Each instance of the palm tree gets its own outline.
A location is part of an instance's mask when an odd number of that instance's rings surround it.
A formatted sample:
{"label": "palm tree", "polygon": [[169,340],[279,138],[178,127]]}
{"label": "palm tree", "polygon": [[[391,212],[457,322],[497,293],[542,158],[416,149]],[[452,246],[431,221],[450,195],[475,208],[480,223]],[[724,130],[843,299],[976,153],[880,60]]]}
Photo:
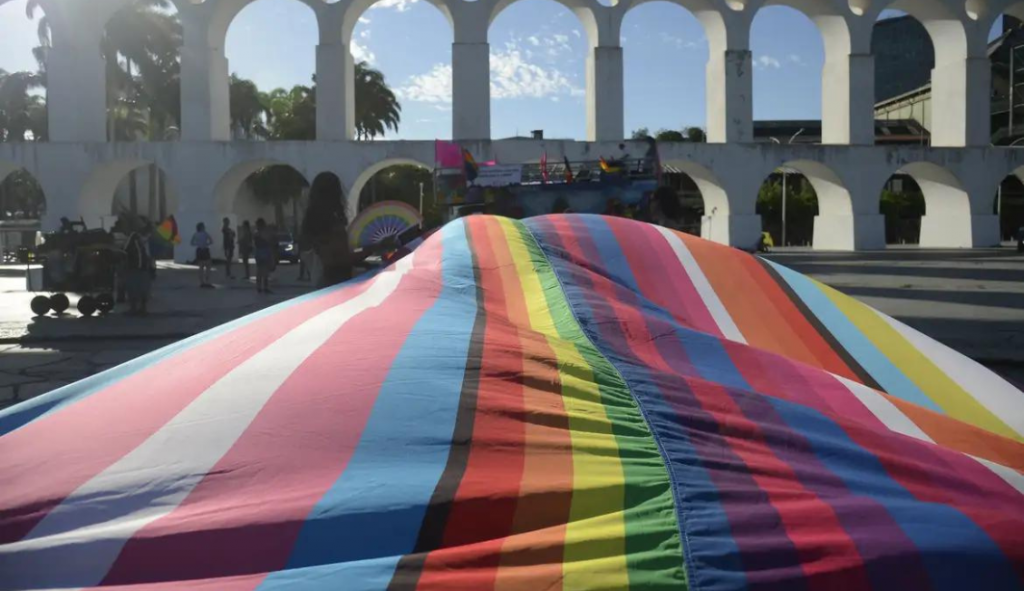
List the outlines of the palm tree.
{"label": "palm tree", "polygon": [[39,42],[39,47],[33,48],[33,54],[38,64],[40,72],[45,76],[46,66],[45,67],[46,53],[52,45],[50,32],[49,19],[43,11],[39,0],[28,0],[26,4],[26,17],[31,20],[35,20],[35,14],[38,10],[42,15],[39,19],[37,25],[37,35]]}
{"label": "palm tree", "polygon": [[401,107],[395,95],[387,85],[383,73],[369,66],[366,62],[358,62],[355,67],[355,125],[358,139],[365,140],[383,136],[388,129],[397,132],[401,117]]}
{"label": "palm tree", "polygon": [[38,74],[27,72],[8,73],[0,69],[0,141],[25,141],[27,134],[31,133],[32,139],[37,140],[45,139],[46,134],[45,115],[45,105],[41,97],[29,92],[42,86],[41,78]]}
{"label": "palm tree", "polygon": [[250,80],[240,78],[235,74],[231,74],[229,87],[231,122],[236,134],[246,139],[267,139],[270,134],[267,123],[271,116],[268,97],[259,91],[255,83]]}

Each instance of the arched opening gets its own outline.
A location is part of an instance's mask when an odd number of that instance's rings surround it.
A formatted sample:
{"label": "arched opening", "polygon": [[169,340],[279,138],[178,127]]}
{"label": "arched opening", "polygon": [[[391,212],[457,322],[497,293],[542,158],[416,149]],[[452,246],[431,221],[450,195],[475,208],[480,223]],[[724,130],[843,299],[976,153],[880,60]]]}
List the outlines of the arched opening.
{"label": "arched opening", "polygon": [[46,212],[46,201],[44,192],[36,177],[27,170],[14,164],[0,161],[0,221],[6,222],[19,221],[39,223],[43,218]]}
{"label": "arched opening", "polygon": [[993,212],[999,219],[999,242],[1016,242],[1021,234],[1021,230],[1024,226],[1024,168],[1019,168],[1013,173],[1004,178],[1000,183],[995,196]]}
{"label": "arched opening", "polygon": [[4,48],[0,55],[0,114],[0,142],[33,141],[45,141],[48,137],[48,125],[46,107],[45,56],[50,44],[50,31],[47,19],[38,3],[27,0],[13,0],[0,5],[0,35]]}
{"label": "arched opening", "polygon": [[0,162],[0,264],[19,261],[19,248],[33,248],[35,244],[35,233],[41,230],[41,224],[46,212],[46,200],[42,187],[34,176],[25,169],[12,164]]}
{"label": "arched opening", "polygon": [[875,120],[884,120],[883,134],[876,137],[876,143],[902,143],[941,146],[985,145],[989,143],[988,121],[977,117],[977,113],[988,111],[988,104],[979,110],[972,101],[989,100],[988,64],[975,64],[968,59],[970,46],[963,24],[958,16],[949,10],[944,3],[924,0],[899,0],[880,13],[872,32],[871,47],[875,60]]}
{"label": "arched opening", "polygon": [[949,171],[933,163],[919,162],[903,166],[886,181],[880,197],[880,211],[885,217],[887,244],[918,244],[922,247],[937,248],[970,248],[974,245],[980,230],[974,228],[969,195],[958,179]]}
{"label": "arched opening", "polygon": [[162,141],[175,140],[180,137],[181,106],[180,59],[182,40],[182,29],[174,3],[168,0],[131,0],[108,20],[101,43],[101,49],[106,65],[107,101],[107,141]]}
{"label": "arched opening", "polygon": [[691,11],[673,2],[655,1],[636,6],[627,13],[622,23],[620,42],[623,48],[625,128],[634,139],[649,135],[661,141],[703,141],[706,121],[705,96],[706,65],[708,58],[708,41],[704,26]]}
{"label": "arched opening", "polygon": [[775,170],[765,179],[758,193],[756,212],[761,218],[763,231],[769,233],[775,246],[812,246],[815,236],[815,220],[819,212],[819,205],[817,193],[809,178],[791,164],[781,166]]}
{"label": "arched opening", "polygon": [[307,205],[309,183],[304,174],[292,166],[284,163],[271,161],[252,161],[235,166],[222,177],[215,190],[218,213],[222,217],[228,217],[235,226],[247,221],[252,223],[261,218],[278,232],[296,235]]}
{"label": "arched opening", "polygon": [[[829,28],[814,19],[831,23],[829,15],[820,13],[819,3],[808,3],[807,10],[801,10],[785,5],[766,6],[758,11],[751,26],[751,47],[753,67],[753,113],[755,121],[755,137],[762,135],[775,136],[772,131],[761,131],[774,129],[784,122],[798,131],[785,134],[779,141],[821,142],[823,135],[822,110],[822,69],[825,63],[825,57],[828,53],[849,55],[849,40],[844,26]],[[823,33],[827,33],[828,44],[823,41]]]}
{"label": "arched opening", "polygon": [[[97,168],[87,180],[79,197],[78,210],[79,216],[88,228],[112,229],[118,222],[131,223],[141,220],[159,224],[168,217],[177,215],[179,199],[177,188],[169,180],[165,172],[153,163],[142,160],[120,160],[105,163]],[[153,253],[156,258],[171,258],[173,254],[173,244],[158,244],[158,252]],[[156,192],[142,192],[141,187],[155,188]],[[181,229],[183,238],[186,233]]]}
{"label": "arched opening", "polygon": [[257,0],[247,3],[229,22],[224,47],[230,73],[229,83],[230,123],[233,138],[247,140],[316,140],[317,120],[315,84],[317,40],[319,36],[317,17],[310,6],[298,0]]}
{"label": "arched opening", "polygon": [[695,235],[701,235],[702,221],[707,213],[701,191],[695,179],[681,169],[669,164],[663,164],[661,184],[672,188],[678,196],[683,209],[682,231]]}
{"label": "arched opening", "polygon": [[[586,139],[586,62],[591,40],[578,19],[567,7],[549,0],[521,0],[503,8],[493,16],[488,32],[491,51],[490,66],[491,136],[495,138],[528,137],[535,131],[540,131],[545,138],[572,139]],[[532,32],[524,36],[523,31]]]}
{"label": "arched opening", "polygon": [[433,171],[418,162],[408,161],[401,163],[392,163],[372,174],[357,193],[353,192],[353,196],[358,196],[359,212],[376,203],[387,201],[401,201],[419,210],[429,228],[440,225],[443,213],[438,207],[435,201]]}
{"label": "arched opening", "polygon": [[[349,39],[349,49],[353,60],[354,132],[356,140],[370,140],[386,138],[411,139],[430,139],[450,137],[452,128],[452,51],[453,31],[450,15],[443,3],[417,2],[406,0],[365,0],[350,10],[354,23],[347,23],[343,38]],[[410,52],[402,44],[390,43],[388,39],[416,39],[416,51]]]}
{"label": "arched opening", "polygon": [[[720,243],[729,244],[731,225],[729,218],[731,211],[728,196],[719,179],[708,169],[698,164],[682,160],[667,159],[662,161],[663,181],[676,190],[686,211],[684,221],[687,226],[686,231]],[[699,225],[694,228],[694,221]]]}

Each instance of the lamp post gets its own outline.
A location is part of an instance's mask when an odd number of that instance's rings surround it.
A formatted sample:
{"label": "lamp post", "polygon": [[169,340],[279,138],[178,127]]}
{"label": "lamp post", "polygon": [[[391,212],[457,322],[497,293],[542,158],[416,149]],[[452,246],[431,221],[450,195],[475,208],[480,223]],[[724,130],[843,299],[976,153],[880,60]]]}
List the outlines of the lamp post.
{"label": "lamp post", "polygon": [[[782,179],[782,211],[781,245],[786,247],[787,227],[787,219],[786,215],[787,205],[787,168],[781,167]],[[792,144],[795,139],[805,131],[805,128],[801,128],[789,138],[787,144]],[[776,137],[769,138],[777,144],[782,144]]]}

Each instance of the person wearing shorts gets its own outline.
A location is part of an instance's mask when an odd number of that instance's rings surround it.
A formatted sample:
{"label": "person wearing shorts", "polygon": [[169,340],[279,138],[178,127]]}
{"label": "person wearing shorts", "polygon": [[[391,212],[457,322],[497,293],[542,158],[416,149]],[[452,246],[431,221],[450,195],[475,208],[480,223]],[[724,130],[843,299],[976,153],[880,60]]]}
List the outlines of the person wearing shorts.
{"label": "person wearing shorts", "polygon": [[205,229],[205,224],[199,223],[196,228],[196,232],[193,236],[191,242],[192,246],[196,248],[195,262],[198,267],[199,273],[200,288],[212,288],[213,286],[210,282],[210,274],[212,263],[211,248],[213,244],[213,240]]}

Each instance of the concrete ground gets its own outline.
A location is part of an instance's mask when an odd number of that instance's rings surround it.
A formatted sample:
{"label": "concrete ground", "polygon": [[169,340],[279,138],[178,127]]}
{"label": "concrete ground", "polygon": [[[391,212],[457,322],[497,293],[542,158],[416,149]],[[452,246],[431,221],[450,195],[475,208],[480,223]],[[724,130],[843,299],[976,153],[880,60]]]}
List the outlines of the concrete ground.
{"label": "concrete ground", "polygon": [[807,251],[777,251],[765,257],[810,276],[864,302],[992,368],[1024,389],[1024,257],[1009,247],[987,249],[935,251],[912,248],[899,248],[867,253],[819,253]]}
{"label": "concrete ground", "polygon": [[[272,295],[257,294],[251,281],[226,279],[221,268],[214,270],[215,290],[199,289],[195,268],[168,263],[160,266],[149,318],[126,317],[121,309],[106,317],[81,318],[73,310],[61,317],[34,318],[28,305],[35,294],[25,291],[24,267],[0,267],[0,409],[109,368],[170,343],[308,291],[309,284],[296,281],[298,267],[282,265],[275,274]],[[821,253],[802,250],[777,251],[768,257],[846,292],[991,367],[1024,390],[1024,258],[1009,248],[965,251],[926,251],[902,248],[870,253]]]}

